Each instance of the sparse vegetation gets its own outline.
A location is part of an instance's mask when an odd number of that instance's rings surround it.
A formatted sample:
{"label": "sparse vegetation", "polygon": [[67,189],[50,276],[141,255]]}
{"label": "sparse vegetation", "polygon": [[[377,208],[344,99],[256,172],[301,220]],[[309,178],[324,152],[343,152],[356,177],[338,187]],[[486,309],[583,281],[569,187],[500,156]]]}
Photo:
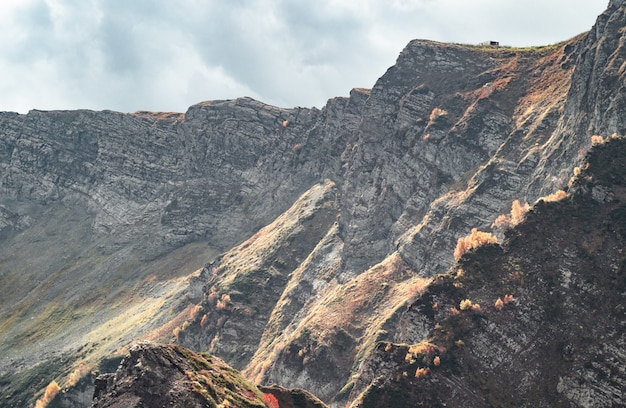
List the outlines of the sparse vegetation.
{"label": "sparse vegetation", "polygon": [[604,139],[602,136],[598,135],[594,135],[592,136],[591,137],[591,144],[594,145],[600,144],[604,143]]}
{"label": "sparse vegetation", "polygon": [[48,406],[56,396],[60,390],[60,387],[57,382],[53,380],[49,383],[44,392],[43,396],[37,400],[35,404],[35,408],[44,408]]}
{"label": "sparse vegetation", "polygon": [[227,310],[231,304],[231,296],[225,293],[223,294],[222,294],[221,298],[217,300],[216,304],[216,308],[218,311]]}
{"label": "sparse vegetation", "polygon": [[473,228],[470,235],[458,239],[457,245],[454,251],[454,259],[457,260],[464,254],[468,251],[475,248],[485,245],[490,244],[494,244],[498,242],[496,237],[492,234],[487,232],[478,231],[477,228]]}
{"label": "sparse vegetation", "polygon": [[511,228],[515,226],[521,222],[530,208],[530,206],[527,202],[522,205],[519,200],[514,200],[512,203],[510,214],[507,215],[503,214],[499,215],[496,219],[492,224],[492,229],[503,231]]}
{"label": "sparse vegetation", "polygon": [[465,299],[461,301],[459,305],[459,309],[462,311],[471,310],[479,310],[481,305],[473,303],[470,299]]}
{"label": "sparse vegetation", "polygon": [[440,119],[441,118],[449,114],[448,113],[447,111],[437,107],[435,107],[431,112],[431,113],[429,117],[429,121],[427,125],[427,128],[432,126],[437,123]]}
{"label": "sparse vegetation", "polygon": [[541,200],[545,202],[552,202],[559,201],[566,197],[567,195],[566,191],[561,190],[557,190],[557,191],[553,193],[543,197],[539,198],[538,201]]}
{"label": "sparse vegetation", "polygon": [[225,407],[230,406],[265,407],[262,393],[236,370],[226,364],[221,360],[208,354],[197,354],[186,348],[176,345],[168,345],[170,349],[183,357],[190,367],[185,373],[191,384],[193,391],[204,398],[210,406],[219,406],[218,403]]}

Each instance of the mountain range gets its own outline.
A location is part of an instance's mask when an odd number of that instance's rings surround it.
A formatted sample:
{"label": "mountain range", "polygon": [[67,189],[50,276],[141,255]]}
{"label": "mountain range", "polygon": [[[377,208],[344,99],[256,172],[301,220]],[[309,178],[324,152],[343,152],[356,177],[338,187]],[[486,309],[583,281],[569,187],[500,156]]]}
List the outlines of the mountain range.
{"label": "mountain range", "polygon": [[324,108],[277,108],[249,98],[198,103],[184,113],[63,111],[2,112],[0,120],[0,405],[6,407],[228,406],[291,406],[410,407],[417,406],[614,407],[626,405],[625,271],[626,209],[626,0],[612,0],[589,32],[551,46],[522,48],[412,41],[371,89],[352,89],[350,96],[330,99]]}

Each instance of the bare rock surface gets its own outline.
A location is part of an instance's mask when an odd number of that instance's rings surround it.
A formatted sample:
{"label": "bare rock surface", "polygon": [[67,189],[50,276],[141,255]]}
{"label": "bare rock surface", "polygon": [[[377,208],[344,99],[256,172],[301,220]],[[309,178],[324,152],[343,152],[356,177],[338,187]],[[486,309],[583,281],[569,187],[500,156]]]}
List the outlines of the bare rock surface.
{"label": "bare rock surface", "polygon": [[267,407],[263,401],[263,394],[234,370],[222,361],[209,355],[201,356],[179,346],[169,345],[159,345],[155,343],[139,343],[132,346],[115,373],[101,376],[96,379],[96,387],[92,408],[117,407],[201,407],[236,406],[244,408],[259,407]]}

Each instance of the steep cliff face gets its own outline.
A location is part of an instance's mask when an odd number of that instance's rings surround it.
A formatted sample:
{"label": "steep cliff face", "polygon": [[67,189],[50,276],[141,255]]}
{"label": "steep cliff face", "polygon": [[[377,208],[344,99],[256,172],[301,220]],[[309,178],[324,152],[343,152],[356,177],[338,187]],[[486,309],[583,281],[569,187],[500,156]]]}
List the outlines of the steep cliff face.
{"label": "steep cliff face", "polygon": [[354,90],[351,97],[330,100],[324,109],[277,109],[249,99],[204,103],[190,108],[186,114],[158,114],[143,112],[127,115],[111,112],[31,112],[27,115],[1,113],[0,234],[4,242],[0,249],[1,282],[5,291],[1,299],[0,370],[7,392],[15,393],[18,406],[38,390],[22,394],[12,387],[15,370],[24,370],[25,377],[38,377],[37,361],[56,361],[58,373],[65,378],[75,369],[72,361],[60,363],[66,355],[74,355],[82,363],[96,367],[98,360],[137,338],[169,340],[177,322],[194,313],[190,301],[197,301],[198,292],[190,289],[199,278],[192,273],[214,258],[217,252],[240,242],[287,209],[305,191],[339,169],[342,146],[358,120],[368,91]]}
{"label": "steep cliff face", "polygon": [[352,389],[353,407],[409,407],[420,401],[430,406],[518,406],[611,407],[623,405],[626,384],[625,325],[626,265],[624,255],[626,217],[626,167],[624,163],[626,140],[616,138],[594,148],[579,176],[570,189],[570,195],[557,202],[539,201],[528,213],[524,222],[509,232],[503,244],[483,247],[463,257],[450,274],[438,276],[400,318],[415,322],[414,314],[425,317],[428,334],[417,344],[382,342],[363,365]]}
{"label": "steep cliff face", "polygon": [[457,241],[474,227],[487,231],[499,214],[508,212],[513,200],[531,201],[565,187],[591,145],[591,135],[624,134],[624,1],[613,1],[590,32],[554,46],[527,49],[495,48],[412,41],[371,90],[354,89],[348,98],[331,99],[323,109],[280,109],[246,98],[197,104],[184,114],[92,112],[31,112],[26,115],[0,113],[0,283],[7,291],[0,301],[0,390],[12,396],[11,403],[26,403],[45,385],[13,380],[52,375],[63,383],[80,363],[91,366],[139,338],[174,342],[219,356],[257,382],[307,388],[326,401],[342,404],[375,382],[361,370],[380,354],[379,342],[417,344],[433,332],[433,320],[412,306],[434,275],[448,270],[454,264],[453,251]]}

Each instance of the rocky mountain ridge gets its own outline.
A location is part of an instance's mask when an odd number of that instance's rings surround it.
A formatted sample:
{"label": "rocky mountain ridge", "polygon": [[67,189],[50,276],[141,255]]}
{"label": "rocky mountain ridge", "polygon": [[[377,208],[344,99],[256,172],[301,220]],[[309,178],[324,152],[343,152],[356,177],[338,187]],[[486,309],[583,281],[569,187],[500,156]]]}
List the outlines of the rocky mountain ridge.
{"label": "rocky mountain ridge", "polygon": [[454,265],[453,251],[458,239],[475,227],[487,231],[498,215],[509,211],[513,199],[530,202],[566,186],[591,145],[591,137],[625,134],[623,26],[626,19],[624,1],[612,1],[590,32],[553,46],[527,49],[499,48],[412,41],[371,90],[354,89],[348,98],[334,98],[322,109],[278,109],[247,98],[199,103],[183,114],[92,112],[88,111],[0,113],[0,237],[0,281],[7,294],[0,302],[0,388],[8,404],[25,404],[46,387],[41,374],[64,381],[82,364],[96,368],[103,357],[121,352],[136,339],[171,341],[221,357],[257,383],[306,388],[333,406],[351,402],[371,382],[362,370],[378,357],[381,344],[417,344],[431,336],[432,326],[412,305],[429,286],[430,279]]}
{"label": "rocky mountain ridge", "polygon": [[558,201],[540,200],[526,213],[522,222],[508,231],[504,243],[483,246],[463,256],[450,273],[437,276],[402,315],[406,319],[427,327],[428,334],[419,342],[414,344],[381,342],[362,366],[351,390],[352,407],[408,407],[419,401],[428,406],[515,406],[614,407],[624,405],[626,326],[625,316],[626,274],[623,251],[625,242],[624,195],[626,139],[615,138],[595,146],[571,186],[567,196],[561,195]]}

